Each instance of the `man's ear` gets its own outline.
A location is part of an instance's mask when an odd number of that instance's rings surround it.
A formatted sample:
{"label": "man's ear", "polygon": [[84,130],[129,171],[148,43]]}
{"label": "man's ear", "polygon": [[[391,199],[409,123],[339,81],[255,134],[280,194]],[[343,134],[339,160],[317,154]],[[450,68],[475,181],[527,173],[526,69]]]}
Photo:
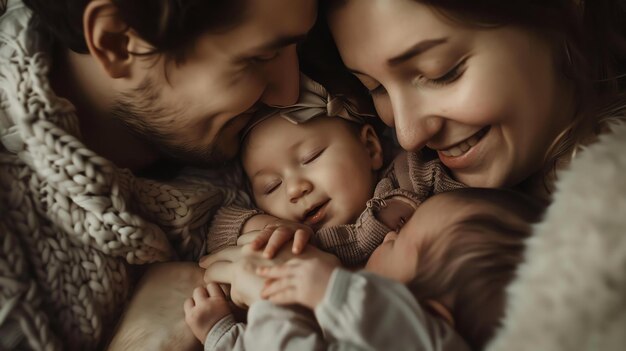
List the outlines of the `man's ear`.
{"label": "man's ear", "polygon": [[379,139],[373,127],[369,124],[365,124],[361,129],[360,135],[360,139],[367,149],[368,150],[373,170],[378,170],[382,167],[383,163],[383,153],[381,144]]}
{"label": "man's ear", "polygon": [[92,0],[87,5],[83,17],[84,34],[86,43],[91,54],[111,78],[130,78],[132,71],[132,65],[136,57],[133,53],[141,52],[141,48],[146,48],[150,46],[138,36],[127,24],[120,16],[118,9],[110,0]]}

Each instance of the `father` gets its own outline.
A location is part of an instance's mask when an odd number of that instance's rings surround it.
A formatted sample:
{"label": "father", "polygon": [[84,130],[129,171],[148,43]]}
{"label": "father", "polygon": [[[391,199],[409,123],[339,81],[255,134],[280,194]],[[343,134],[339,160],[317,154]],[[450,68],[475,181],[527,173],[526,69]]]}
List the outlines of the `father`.
{"label": "father", "polygon": [[[220,165],[237,153],[239,133],[258,104],[290,104],[298,98],[298,64],[294,44],[306,34],[316,18],[316,0],[211,1],[199,0],[28,0],[9,0],[0,22],[0,349],[96,349],[118,315],[129,291],[128,263],[143,263],[180,258],[197,259],[203,249],[205,228],[215,209],[225,201],[239,201],[235,193],[214,185]],[[173,161],[208,166],[210,170],[187,172],[164,181],[162,171]]]}

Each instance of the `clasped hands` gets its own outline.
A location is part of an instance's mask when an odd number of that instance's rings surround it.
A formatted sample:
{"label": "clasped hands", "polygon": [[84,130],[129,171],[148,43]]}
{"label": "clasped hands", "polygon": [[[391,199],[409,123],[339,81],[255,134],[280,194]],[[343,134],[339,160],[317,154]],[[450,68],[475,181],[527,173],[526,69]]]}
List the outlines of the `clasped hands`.
{"label": "clasped hands", "polygon": [[[199,340],[205,340],[209,331],[217,322],[231,313],[227,296],[218,284],[230,284],[230,299],[237,306],[245,308],[263,298],[278,304],[299,304],[313,310],[323,299],[332,273],[340,264],[338,258],[307,244],[313,233],[310,227],[303,224],[273,218],[263,215],[265,220],[271,220],[262,229],[243,234],[238,239],[237,246],[227,248],[217,253],[203,257],[200,262],[200,266],[206,269],[204,279],[207,287],[198,287],[193,292],[193,296],[185,301],[184,308],[186,321]],[[380,211],[377,217],[390,228],[397,229],[412,215],[414,206],[402,199],[390,199],[387,206]]]}
{"label": "clasped hands", "polygon": [[313,232],[299,223],[283,223],[278,220],[271,225],[267,225],[263,230],[240,235],[238,246],[226,248],[217,253],[203,257],[200,262],[200,266],[206,269],[204,277],[206,286],[194,289],[192,297],[187,299],[184,304],[185,319],[195,336],[201,341],[205,340],[209,332],[216,323],[231,313],[230,304],[225,292],[218,284],[230,284],[230,298],[236,306],[246,308],[262,298],[281,304],[290,304],[297,303],[312,308],[323,298],[326,286],[317,286],[316,283],[322,280],[328,281],[332,272],[340,263],[336,257],[307,244]]}

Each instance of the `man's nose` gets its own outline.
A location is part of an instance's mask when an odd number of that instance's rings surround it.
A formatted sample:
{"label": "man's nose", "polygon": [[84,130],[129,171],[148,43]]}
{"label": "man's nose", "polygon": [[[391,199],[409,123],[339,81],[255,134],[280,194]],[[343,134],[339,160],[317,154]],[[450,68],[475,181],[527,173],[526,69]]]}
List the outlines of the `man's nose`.
{"label": "man's nose", "polygon": [[276,105],[281,106],[290,105],[296,103],[299,96],[299,66],[295,44],[284,49],[276,59],[267,64],[266,70],[267,78],[267,86],[259,101],[268,105]]}
{"label": "man's nose", "polygon": [[301,178],[294,178],[289,181],[287,188],[288,195],[291,203],[296,203],[299,199],[308,194],[313,190],[313,186],[311,182],[305,179]]}

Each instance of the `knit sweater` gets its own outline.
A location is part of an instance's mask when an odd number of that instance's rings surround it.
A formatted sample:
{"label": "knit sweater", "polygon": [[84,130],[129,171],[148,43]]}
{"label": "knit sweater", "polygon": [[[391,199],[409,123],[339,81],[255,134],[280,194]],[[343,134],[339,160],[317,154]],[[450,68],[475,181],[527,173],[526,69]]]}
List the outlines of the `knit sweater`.
{"label": "knit sweater", "polygon": [[50,68],[49,45],[29,25],[30,12],[21,2],[10,0],[0,23],[0,349],[90,350],[97,348],[123,306],[129,290],[128,264],[140,264],[177,258],[196,260],[204,251],[208,223],[215,210],[224,203],[245,203],[244,193],[222,187],[238,181],[216,173],[188,169],[171,181],[161,182],[137,177],[87,148],[83,143],[74,106],[67,100],[57,97],[51,89],[47,76]]}
{"label": "knit sweater", "polygon": [[[320,248],[338,256],[344,265],[353,266],[364,263],[371,254],[382,242],[385,236],[391,229],[377,219],[376,215],[379,210],[386,206],[386,200],[396,196],[403,196],[411,200],[418,205],[432,195],[466,186],[452,179],[438,159],[426,161],[421,158],[419,153],[409,153],[403,152],[398,155],[391,164],[382,174],[374,192],[374,197],[365,204],[365,209],[355,223],[328,227],[318,230],[313,237],[313,243]],[[236,206],[225,206],[218,211],[209,230],[209,236],[213,239],[207,242],[207,248],[209,253],[217,251],[228,245],[236,245],[239,236],[246,221],[255,215],[264,213],[261,210]]]}

